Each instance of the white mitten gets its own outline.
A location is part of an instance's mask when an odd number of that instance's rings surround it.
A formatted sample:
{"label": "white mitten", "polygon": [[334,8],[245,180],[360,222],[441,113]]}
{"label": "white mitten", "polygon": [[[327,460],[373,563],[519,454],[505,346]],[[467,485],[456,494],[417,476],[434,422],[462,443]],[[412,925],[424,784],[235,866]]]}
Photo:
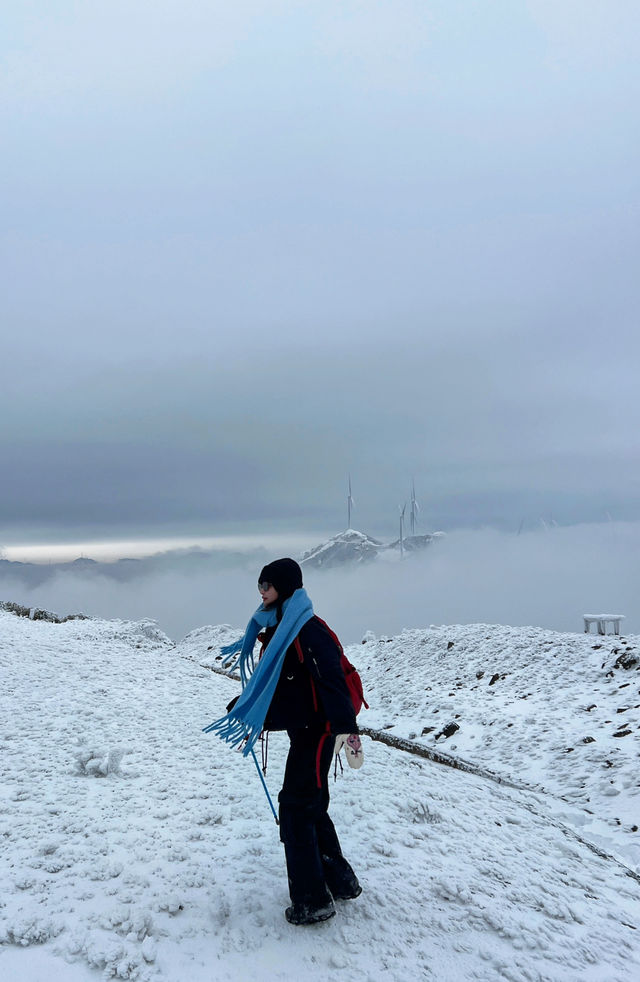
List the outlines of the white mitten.
{"label": "white mitten", "polygon": [[350,767],[356,769],[360,768],[363,764],[364,758],[363,750],[359,734],[343,734],[336,737],[335,748],[335,753],[339,754],[344,747],[347,762]]}

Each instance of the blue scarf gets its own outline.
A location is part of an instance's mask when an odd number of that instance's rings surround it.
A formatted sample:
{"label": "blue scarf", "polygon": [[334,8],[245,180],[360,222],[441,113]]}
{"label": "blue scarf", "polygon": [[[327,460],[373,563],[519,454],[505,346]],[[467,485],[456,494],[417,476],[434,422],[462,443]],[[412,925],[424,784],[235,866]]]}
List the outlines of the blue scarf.
{"label": "blue scarf", "polygon": [[[264,721],[275,691],[286,652],[297,636],[304,624],[314,616],[312,604],[304,588],[299,588],[282,605],[283,617],[278,625],[275,607],[269,610],[260,605],[249,622],[243,638],[234,644],[226,646],[221,649],[226,661],[239,654],[232,668],[239,667],[244,691],[228,714],[205,727],[203,732],[217,732],[221,739],[238,748],[246,740],[242,753],[248,755],[262,732]],[[276,629],[262,658],[255,664],[253,649],[260,630],[277,625]]]}

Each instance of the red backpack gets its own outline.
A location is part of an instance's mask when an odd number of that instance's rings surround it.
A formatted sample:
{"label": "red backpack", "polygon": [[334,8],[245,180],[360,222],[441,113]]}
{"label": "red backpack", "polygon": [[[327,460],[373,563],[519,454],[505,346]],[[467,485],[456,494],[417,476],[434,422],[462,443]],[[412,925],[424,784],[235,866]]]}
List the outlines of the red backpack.
{"label": "red backpack", "polygon": [[[343,671],[347,687],[353,706],[356,717],[363,706],[368,709],[369,706],[364,697],[363,688],[361,678],[357,670],[350,662],[344,653],[342,646],[337,636],[328,625],[326,622],[316,615],[314,615],[316,620],[322,625],[337,646],[340,656],[340,664]],[[298,637],[294,642],[300,661],[303,661],[303,653]]]}

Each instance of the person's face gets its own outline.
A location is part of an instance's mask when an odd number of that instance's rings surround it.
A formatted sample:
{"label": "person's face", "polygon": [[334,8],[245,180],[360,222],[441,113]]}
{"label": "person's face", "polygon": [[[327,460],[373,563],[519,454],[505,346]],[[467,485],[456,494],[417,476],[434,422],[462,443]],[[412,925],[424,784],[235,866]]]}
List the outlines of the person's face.
{"label": "person's face", "polygon": [[276,602],[278,598],[278,593],[271,583],[265,581],[258,584],[258,589],[262,599],[263,605],[266,607]]}

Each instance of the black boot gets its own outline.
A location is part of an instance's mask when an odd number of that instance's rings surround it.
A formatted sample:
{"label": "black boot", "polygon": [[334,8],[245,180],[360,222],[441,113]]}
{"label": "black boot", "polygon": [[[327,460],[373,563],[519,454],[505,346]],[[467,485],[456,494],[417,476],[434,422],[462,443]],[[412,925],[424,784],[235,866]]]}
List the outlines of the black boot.
{"label": "black boot", "polygon": [[327,887],[314,823],[304,809],[290,809],[281,804],[280,813],[280,834],[284,847],[291,904],[285,911],[286,919],[293,924],[310,924],[330,918],[336,913],[332,896]]}
{"label": "black boot", "polygon": [[295,925],[308,925],[327,920],[334,916],[336,912],[334,904],[330,894],[327,893],[327,899],[325,903],[319,906],[312,903],[296,902],[285,910],[285,916],[288,922]]}
{"label": "black boot", "polygon": [[335,857],[322,855],[322,863],[326,882],[334,900],[345,900],[357,898],[363,891],[356,875],[350,865],[342,855]]}
{"label": "black boot", "polygon": [[343,856],[339,840],[329,815],[325,812],[316,823],[316,831],[325,882],[335,900],[355,899],[362,891],[356,875],[348,862]]}

